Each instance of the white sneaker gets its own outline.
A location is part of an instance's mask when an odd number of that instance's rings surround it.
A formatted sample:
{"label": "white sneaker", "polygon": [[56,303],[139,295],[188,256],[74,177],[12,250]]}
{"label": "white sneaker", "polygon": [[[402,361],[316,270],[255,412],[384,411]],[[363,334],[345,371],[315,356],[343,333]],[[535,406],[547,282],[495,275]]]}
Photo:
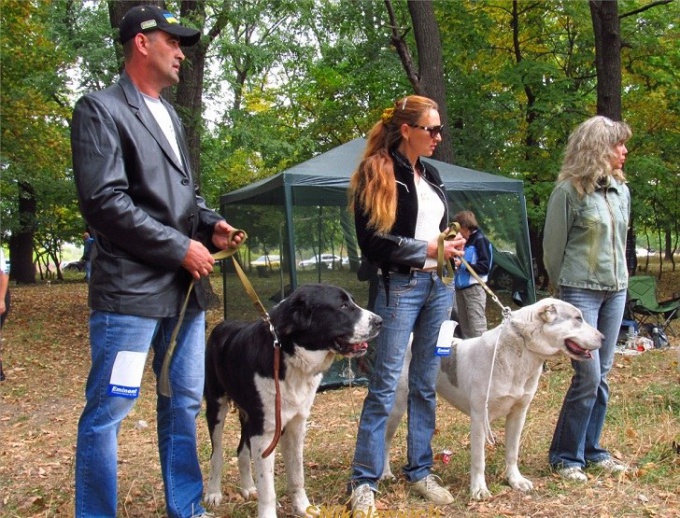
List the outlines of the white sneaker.
{"label": "white sneaker", "polygon": [[448,490],[440,485],[437,481],[437,478],[434,474],[430,474],[425,477],[411,484],[411,487],[420,495],[427,500],[437,505],[446,505],[454,502],[454,498]]}
{"label": "white sneaker", "polygon": [[615,459],[610,457],[603,460],[596,462],[592,463],[591,466],[599,468],[609,473],[615,474],[619,474],[623,473],[627,471],[627,467],[623,464]]}
{"label": "white sneaker", "polygon": [[356,516],[358,512],[362,512],[364,516],[367,516],[370,511],[375,509],[374,490],[366,483],[360,485],[353,490],[350,499],[350,503],[352,512],[352,516]]}
{"label": "white sneaker", "polygon": [[586,475],[580,467],[576,466],[568,467],[561,468],[556,470],[560,477],[566,480],[570,481],[585,482],[588,480]]}

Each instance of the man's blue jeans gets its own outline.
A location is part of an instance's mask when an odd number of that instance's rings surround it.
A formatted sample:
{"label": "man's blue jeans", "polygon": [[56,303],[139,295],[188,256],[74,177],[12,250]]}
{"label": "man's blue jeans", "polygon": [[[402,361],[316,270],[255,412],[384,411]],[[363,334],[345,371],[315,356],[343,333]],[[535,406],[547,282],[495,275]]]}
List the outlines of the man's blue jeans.
{"label": "man's blue jeans", "polygon": [[[119,352],[126,351],[147,354],[151,345],[154,351],[153,370],[158,378],[177,318],[156,319],[98,311],[92,311],[90,318],[90,333],[92,364],[86,387],[86,404],[78,424],[75,477],[75,514],[77,518],[107,517],[115,518],[117,509],[117,437],[121,422],[134,406],[135,399],[109,395],[109,384],[114,363]],[[200,410],[204,383],[205,332],[205,313],[201,311],[188,309],[178,336],[170,370],[171,399],[157,394],[157,432],[167,511],[169,518],[187,518],[204,513],[201,503],[203,486],[197,451],[196,436],[196,419]]]}
{"label": "man's blue jeans", "polygon": [[453,303],[454,285],[446,286],[434,272],[414,272],[407,274],[390,273],[388,306],[383,278],[379,277],[379,284],[374,311],[383,318],[383,328],[373,344],[376,351],[373,371],[370,378],[368,394],[365,399],[356,442],[351,484],[354,488],[366,482],[375,490],[384,467],[386,421],[394,403],[396,390],[410,336],[413,331],[412,358],[409,368],[407,466],[403,469],[407,479],[412,482],[418,481],[429,474],[433,459],[431,441],[435,427],[436,393],[435,389],[440,357],[435,355],[435,348],[441,323],[449,318]]}
{"label": "man's blue jeans", "polygon": [[601,461],[610,457],[610,453],[601,447],[599,442],[605,419],[609,395],[607,376],[612,367],[616,345],[625,307],[626,297],[626,290],[612,292],[563,287],[560,290],[560,298],[580,309],[586,322],[595,327],[604,335],[603,346],[598,350],[592,352],[593,359],[582,361],[572,360],[574,375],[564,400],[549,451],[549,463],[555,468],[577,467],[584,468],[587,464]]}

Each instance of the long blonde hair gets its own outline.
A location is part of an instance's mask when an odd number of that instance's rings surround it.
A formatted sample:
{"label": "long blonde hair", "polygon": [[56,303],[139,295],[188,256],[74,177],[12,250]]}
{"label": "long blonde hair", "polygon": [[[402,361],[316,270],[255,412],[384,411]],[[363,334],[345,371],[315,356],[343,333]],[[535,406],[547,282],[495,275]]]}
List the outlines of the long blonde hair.
{"label": "long blonde hair", "polygon": [[412,95],[397,100],[393,107],[384,110],[380,121],[371,128],[367,138],[367,144],[360,163],[350,180],[349,195],[350,210],[354,211],[354,204],[358,202],[364,214],[368,216],[368,226],[379,232],[386,233],[390,231],[396,219],[397,191],[392,158],[389,153],[400,145],[402,139],[401,128],[403,124],[415,125],[429,109],[439,110],[436,102],[426,97]]}
{"label": "long blonde hair", "polygon": [[569,138],[558,180],[571,182],[581,196],[594,192],[599,182],[610,176],[620,181],[626,181],[622,169],[612,169],[611,160],[615,155],[614,147],[620,143],[625,143],[633,135],[630,127],[624,122],[615,121],[603,116],[594,116],[581,123],[572,133]]}

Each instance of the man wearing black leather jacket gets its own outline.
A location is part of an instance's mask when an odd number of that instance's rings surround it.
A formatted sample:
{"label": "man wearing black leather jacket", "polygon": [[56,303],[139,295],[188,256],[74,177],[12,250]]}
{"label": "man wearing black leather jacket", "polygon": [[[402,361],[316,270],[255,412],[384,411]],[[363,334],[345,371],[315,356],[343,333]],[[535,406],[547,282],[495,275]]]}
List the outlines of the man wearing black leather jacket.
{"label": "man wearing black leather jacket", "polygon": [[[183,55],[180,45],[194,45],[200,38],[200,31],[182,26],[172,14],[152,5],[131,8],[120,23],[120,39],[125,51],[125,71],[117,83],[102,91],[83,96],[75,107],[72,124],[73,163],[81,211],[95,238],[89,287],[91,359],[92,363],[86,387],[86,404],[79,422],[75,474],[76,483],[75,516],[117,516],[117,436],[121,421],[128,414],[140,392],[141,380],[149,348],[153,347],[153,368],[157,378],[191,281],[210,275],[214,262],[211,252],[238,245],[242,238],[218,214],[207,208],[195,185],[181,122],[172,107],[160,97],[161,90],[177,83]],[[178,334],[169,374],[172,397],[157,396],[157,434],[167,513],[172,518],[208,516],[201,505],[203,486],[196,445],[196,419],[201,405],[204,375],[205,295],[197,282]]]}

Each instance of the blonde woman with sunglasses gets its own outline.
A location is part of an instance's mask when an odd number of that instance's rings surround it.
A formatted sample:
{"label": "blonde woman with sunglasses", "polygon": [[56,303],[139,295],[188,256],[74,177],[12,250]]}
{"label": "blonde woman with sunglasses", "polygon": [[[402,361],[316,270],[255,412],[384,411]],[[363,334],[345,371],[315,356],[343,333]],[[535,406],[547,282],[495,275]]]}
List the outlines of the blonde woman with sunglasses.
{"label": "blonde woman with sunglasses", "polygon": [[[413,490],[431,503],[445,505],[454,502],[451,493],[440,485],[432,471],[433,456],[430,443],[435,429],[435,386],[439,363],[435,350],[439,329],[443,321],[449,318],[453,303],[453,287],[442,282],[437,273],[437,243],[439,234],[446,229],[449,216],[446,192],[438,171],[420,159],[432,155],[442,139],[440,117],[437,104],[429,98],[408,95],[383,112],[380,121],[371,129],[361,163],[351,178],[350,205],[354,212],[356,231],[363,258],[378,270],[378,285],[374,311],[383,318],[383,329],[375,341],[375,361],[360,421],[350,484],[352,513],[375,511],[374,496],[384,467],[386,422],[393,403],[409,340],[413,335],[409,382],[408,459],[403,471]],[[454,241],[445,241],[445,258],[462,255],[465,239],[459,234]]]}

